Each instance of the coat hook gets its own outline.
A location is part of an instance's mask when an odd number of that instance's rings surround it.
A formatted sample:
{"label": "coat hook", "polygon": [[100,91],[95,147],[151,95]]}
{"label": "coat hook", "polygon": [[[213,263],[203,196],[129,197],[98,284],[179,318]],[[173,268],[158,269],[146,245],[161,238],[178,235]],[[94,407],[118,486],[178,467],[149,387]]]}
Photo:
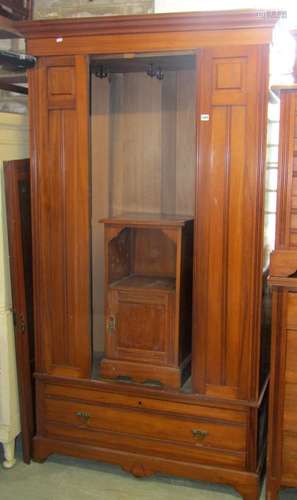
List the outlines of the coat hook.
{"label": "coat hook", "polygon": [[110,75],[109,73],[103,65],[100,65],[99,69],[95,71],[95,76],[101,79],[108,78],[110,77]]}
{"label": "coat hook", "polygon": [[159,80],[163,80],[164,78],[164,74],[161,68],[162,67],[155,68],[153,64],[150,64],[148,67],[146,72],[148,76],[149,76],[152,78],[156,78]]}
{"label": "coat hook", "polygon": [[155,75],[158,80],[163,80],[164,78],[164,74],[160,66],[156,71],[156,74]]}
{"label": "coat hook", "polygon": [[152,78],[156,76],[156,71],[153,64],[149,64],[149,65],[146,72],[148,76],[150,76]]}

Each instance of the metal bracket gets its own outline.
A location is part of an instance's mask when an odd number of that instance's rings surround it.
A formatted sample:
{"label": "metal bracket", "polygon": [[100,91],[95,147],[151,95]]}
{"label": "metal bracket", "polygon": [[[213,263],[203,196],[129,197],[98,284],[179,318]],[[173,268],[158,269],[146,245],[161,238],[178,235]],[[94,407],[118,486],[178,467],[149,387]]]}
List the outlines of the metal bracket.
{"label": "metal bracket", "polygon": [[17,331],[21,333],[24,333],[26,326],[26,324],[24,316],[21,314],[19,314],[15,311],[13,311],[13,321],[16,332]]}

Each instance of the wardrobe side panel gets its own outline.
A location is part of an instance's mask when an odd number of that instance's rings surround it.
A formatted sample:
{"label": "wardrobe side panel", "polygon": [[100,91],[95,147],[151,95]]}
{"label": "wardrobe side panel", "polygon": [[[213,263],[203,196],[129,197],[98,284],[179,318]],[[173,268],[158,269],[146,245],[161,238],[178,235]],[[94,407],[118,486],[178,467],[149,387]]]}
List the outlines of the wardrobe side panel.
{"label": "wardrobe side panel", "polygon": [[257,397],[255,380],[258,376],[262,266],[263,188],[264,163],[263,159],[264,125],[267,77],[268,73],[266,47],[244,47],[227,47],[202,51],[199,58],[198,79],[199,98],[198,107],[199,132],[198,143],[198,165],[196,209],[195,276],[194,292],[195,296],[193,346],[193,384],[196,391],[212,396],[233,399],[249,399]]}
{"label": "wardrobe side panel", "polygon": [[81,56],[48,58],[40,59],[36,69],[31,71],[31,111],[34,124],[32,171],[33,260],[35,315],[37,358],[37,371],[59,376],[88,377],[90,370],[90,337],[89,318],[90,314],[89,293],[89,183],[88,160],[88,69],[87,60]]}

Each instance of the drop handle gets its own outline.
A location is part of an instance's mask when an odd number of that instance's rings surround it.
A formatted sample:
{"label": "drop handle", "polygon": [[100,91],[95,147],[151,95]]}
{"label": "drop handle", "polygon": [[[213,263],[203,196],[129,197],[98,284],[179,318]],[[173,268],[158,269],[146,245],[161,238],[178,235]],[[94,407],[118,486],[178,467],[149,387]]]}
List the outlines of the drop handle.
{"label": "drop handle", "polygon": [[208,432],[203,430],[197,429],[193,429],[192,432],[193,437],[200,441],[201,441],[206,438],[206,437],[208,434]]}
{"label": "drop handle", "polygon": [[82,421],[86,424],[88,423],[91,417],[91,415],[86,412],[79,411],[75,413],[76,416],[82,419]]}

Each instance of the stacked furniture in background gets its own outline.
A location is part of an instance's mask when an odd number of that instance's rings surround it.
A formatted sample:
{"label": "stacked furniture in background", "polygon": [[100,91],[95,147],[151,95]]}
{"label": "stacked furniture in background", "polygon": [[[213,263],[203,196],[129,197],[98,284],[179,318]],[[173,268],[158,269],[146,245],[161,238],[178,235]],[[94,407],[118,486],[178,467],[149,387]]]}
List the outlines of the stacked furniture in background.
{"label": "stacked furniture in background", "polygon": [[268,444],[268,467],[267,496],[268,500],[275,500],[278,496],[278,490],[282,487],[297,487],[297,85],[279,87],[274,89],[280,96],[281,105],[277,213],[276,242],[275,251],[271,254],[270,275],[270,282],[273,291],[272,314],[273,333],[272,338],[271,364],[270,402]]}

